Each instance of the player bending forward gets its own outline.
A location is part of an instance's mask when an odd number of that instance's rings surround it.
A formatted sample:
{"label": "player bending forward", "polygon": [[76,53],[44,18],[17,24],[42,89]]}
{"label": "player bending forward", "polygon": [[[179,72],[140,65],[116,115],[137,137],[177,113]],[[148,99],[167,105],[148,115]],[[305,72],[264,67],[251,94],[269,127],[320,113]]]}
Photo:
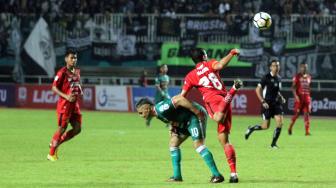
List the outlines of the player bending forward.
{"label": "player bending forward", "polygon": [[304,114],[305,133],[306,137],[310,135],[310,119],[309,115],[311,112],[311,102],[310,91],[311,77],[307,72],[307,64],[305,63],[301,63],[300,66],[300,72],[293,77],[293,83],[292,88],[293,94],[295,98],[294,115],[291,120],[291,122],[288,129],[288,134],[291,135],[294,124],[299,115],[302,110]]}
{"label": "player bending forward", "polygon": [[182,96],[186,96],[189,90],[194,87],[198,89],[203,96],[203,100],[204,100],[207,111],[210,117],[216,121],[218,125],[217,129],[219,141],[224,149],[227,159],[229,165],[231,170],[230,183],[238,183],[238,177],[236,169],[236,156],[234,148],[229,142],[229,137],[231,126],[232,115],[231,114],[231,107],[230,103],[233,97],[237,90],[242,86],[242,82],[240,80],[236,80],[234,86],[227,92],[223,83],[219,75],[219,71],[225,68],[233,57],[240,52],[236,49],[231,50],[230,53],[219,61],[213,59],[208,61],[207,59],[207,55],[204,49],[197,48],[191,51],[191,57],[195,64],[196,64],[196,68],[187,74],[181,94]]}
{"label": "player bending forward", "polygon": [[211,152],[209,150],[205,145],[206,127],[206,113],[203,107],[196,103],[191,104],[188,100],[181,96],[176,96],[171,99],[166,99],[154,105],[148,98],[142,98],[136,105],[136,109],[140,116],[146,119],[149,117],[156,117],[166,123],[171,123],[171,134],[169,146],[170,148],[171,158],[173,166],[173,176],[167,181],[176,182],[182,181],[181,166],[181,158],[180,145],[190,136],[191,136],[195,150],[199,153],[209,168],[212,174],[210,181],[212,183],[219,183],[224,181],[223,176],[219,172],[217,168]]}
{"label": "player bending forward", "polygon": [[[59,95],[57,106],[58,127],[52,138],[50,145],[50,151],[47,157],[48,160],[52,161],[56,161],[58,158],[57,153],[57,149],[60,145],[66,141],[71,139],[75,136],[80,133],[81,129],[81,125],[82,117],[79,106],[78,99],[79,96],[82,95],[82,90],[80,84],[80,70],[77,68],[75,68],[77,63],[77,53],[71,49],[66,52],[65,57],[66,66],[60,69],[55,77],[52,87],[52,90]],[[72,129],[66,132],[67,126],[70,121]]]}

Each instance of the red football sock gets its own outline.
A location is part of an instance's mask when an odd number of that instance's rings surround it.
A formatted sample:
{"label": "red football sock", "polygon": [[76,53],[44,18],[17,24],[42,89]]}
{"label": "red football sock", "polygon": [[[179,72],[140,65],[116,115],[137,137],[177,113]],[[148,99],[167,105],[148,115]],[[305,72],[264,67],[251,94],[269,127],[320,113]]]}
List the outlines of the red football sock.
{"label": "red football sock", "polygon": [[229,144],[226,144],[224,148],[227,159],[227,161],[230,167],[231,171],[231,173],[236,173],[236,156],[235,151],[233,145]]}
{"label": "red football sock", "polygon": [[304,114],[304,121],[306,134],[309,134],[310,130],[309,131],[310,127],[310,119],[309,114]]}
{"label": "red football sock", "polygon": [[57,147],[59,144],[61,136],[61,133],[58,129],[54,134],[52,140],[50,149],[50,153],[48,154],[53,155],[55,154],[55,151]]}
{"label": "red football sock", "polygon": [[297,111],[291,119],[291,122],[289,126],[289,129],[292,129],[294,125],[294,124],[297,119],[299,115],[299,114]]}
{"label": "red football sock", "polygon": [[219,107],[218,111],[223,112],[224,112],[227,107],[228,106],[230,105],[232,100],[234,96],[237,92],[238,91],[233,88],[231,88],[227,93],[223,101],[221,101],[220,105],[219,103]]}
{"label": "red football sock", "polygon": [[59,145],[63,143],[64,142],[68,141],[69,140],[75,136],[74,130],[72,129],[64,133],[61,137]]}

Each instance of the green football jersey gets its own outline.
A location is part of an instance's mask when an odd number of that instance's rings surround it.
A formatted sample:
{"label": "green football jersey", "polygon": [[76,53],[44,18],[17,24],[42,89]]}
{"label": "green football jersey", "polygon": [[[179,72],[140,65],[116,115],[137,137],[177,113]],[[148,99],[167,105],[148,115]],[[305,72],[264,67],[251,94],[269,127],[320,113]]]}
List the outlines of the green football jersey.
{"label": "green football jersey", "polygon": [[[155,105],[155,110],[157,114],[157,118],[166,123],[173,122],[178,122],[182,124],[180,125],[187,125],[187,124],[191,119],[193,116],[197,116],[187,109],[181,107],[177,108],[176,109],[171,99],[167,99],[165,100],[164,100]],[[193,103],[194,107],[195,106],[204,113],[206,114],[206,112],[204,108],[200,105],[196,103]]]}
{"label": "green football jersey", "polygon": [[167,88],[163,88],[161,87],[165,84],[168,85],[170,80],[169,76],[165,74],[166,75],[162,75],[160,74],[156,77],[155,82],[155,84],[160,86],[160,88],[165,89]]}

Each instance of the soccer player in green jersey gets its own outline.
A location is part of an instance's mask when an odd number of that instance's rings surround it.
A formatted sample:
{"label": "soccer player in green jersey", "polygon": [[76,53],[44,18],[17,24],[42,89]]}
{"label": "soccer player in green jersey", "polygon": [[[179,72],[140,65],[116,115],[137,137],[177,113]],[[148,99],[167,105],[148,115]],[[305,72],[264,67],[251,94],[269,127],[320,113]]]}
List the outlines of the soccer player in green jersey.
{"label": "soccer player in green jersey", "polygon": [[155,105],[163,100],[172,98],[169,95],[168,90],[168,86],[170,78],[169,77],[167,74],[168,70],[168,68],[166,64],[162,64],[160,67],[160,72],[157,76],[155,80],[156,91],[155,98]]}
{"label": "soccer player in green jersey", "polygon": [[[160,67],[160,73],[156,76],[155,81],[156,92],[155,95],[155,104],[156,104],[166,99],[170,99],[171,98],[168,92],[168,86],[170,78],[169,77],[167,74],[168,70],[168,66],[166,64],[162,64]],[[150,126],[151,118],[148,118],[146,121],[146,125],[149,127]],[[168,128],[168,125],[167,126]]]}
{"label": "soccer player in green jersey", "polygon": [[195,150],[199,153],[209,168],[212,174],[210,181],[212,183],[219,183],[224,181],[224,178],[218,170],[212,155],[208,148],[204,145],[205,139],[207,114],[204,108],[200,105],[196,103],[192,103],[182,96],[178,95],[170,99],[166,99],[154,105],[149,99],[143,98],[136,104],[136,108],[140,116],[146,119],[152,117],[156,117],[162,121],[171,124],[171,135],[169,144],[173,169],[173,176],[167,181],[176,182],[182,181],[181,166],[180,164],[181,160],[181,152],[179,146],[190,136],[191,136]]}

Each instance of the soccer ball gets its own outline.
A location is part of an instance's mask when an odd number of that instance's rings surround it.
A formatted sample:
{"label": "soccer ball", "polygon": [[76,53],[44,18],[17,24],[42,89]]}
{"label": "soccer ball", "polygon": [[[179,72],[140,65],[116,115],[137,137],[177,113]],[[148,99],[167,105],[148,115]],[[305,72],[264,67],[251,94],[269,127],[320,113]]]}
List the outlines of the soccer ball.
{"label": "soccer ball", "polygon": [[270,27],[272,23],[271,17],[268,13],[264,12],[260,12],[256,14],[255,14],[253,18],[253,22],[256,27],[261,30],[264,30]]}

